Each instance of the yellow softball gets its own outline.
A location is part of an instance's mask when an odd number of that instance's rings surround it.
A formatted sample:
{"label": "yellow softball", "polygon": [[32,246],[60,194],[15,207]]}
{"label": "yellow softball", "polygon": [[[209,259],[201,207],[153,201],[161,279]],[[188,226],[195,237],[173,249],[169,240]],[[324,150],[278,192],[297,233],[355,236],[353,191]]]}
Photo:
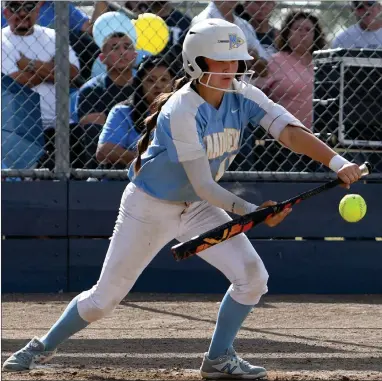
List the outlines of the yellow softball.
{"label": "yellow softball", "polygon": [[344,196],[340,202],[339,207],[339,212],[342,217],[345,221],[354,223],[360,221],[365,215],[367,210],[367,206],[365,201],[361,195],[355,194],[349,194]]}

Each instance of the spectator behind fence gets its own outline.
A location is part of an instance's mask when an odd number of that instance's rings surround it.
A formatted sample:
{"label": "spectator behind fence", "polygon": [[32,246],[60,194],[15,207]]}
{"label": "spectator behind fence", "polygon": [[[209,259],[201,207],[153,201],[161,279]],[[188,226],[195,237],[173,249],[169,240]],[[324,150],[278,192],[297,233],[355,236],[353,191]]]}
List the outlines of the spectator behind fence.
{"label": "spectator behind fence", "polygon": [[[55,77],[55,49],[56,35],[54,30],[52,29],[36,25],[36,20],[38,16],[40,6],[39,2],[27,1],[10,1],[5,3],[4,15],[7,20],[9,26],[2,29],[2,73],[8,75],[20,84],[30,87],[34,91],[40,94],[40,98],[42,121],[44,129],[55,128],[56,118],[55,104],[56,96],[56,92],[54,83]],[[73,50],[69,46],[70,78],[72,81],[78,74],[79,62]]]}
{"label": "spectator behind fence", "polygon": [[266,76],[267,62],[269,56],[260,43],[252,26],[248,22],[234,14],[236,4],[238,3],[235,1],[210,1],[207,7],[199,14],[193,18],[192,25],[194,25],[200,21],[211,18],[219,18],[233,23],[240,27],[246,37],[248,46],[249,54],[254,57],[252,69],[259,75]]}
{"label": "spectator behind fence", "polygon": [[40,107],[40,95],[27,87],[19,84],[10,77],[2,74],[1,79],[1,154],[2,168],[17,169],[27,169],[34,168],[43,154],[43,146],[44,144],[42,123]]}
{"label": "spectator behind fence", "polygon": [[132,68],[134,64],[136,56],[134,45],[130,38],[125,33],[116,32],[106,37],[103,41],[100,58],[107,68],[107,73],[98,76],[90,80],[82,86],[78,94],[76,111],[80,125],[93,124],[103,125],[110,111],[116,104],[126,100],[133,93],[132,82]]}
{"label": "spectator behind fence", "polygon": [[353,11],[357,20],[357,23],[351,26],[337,36],[332,43],[332,48],[357,48],[382,49],[382,4],[378,1],[352,1],[351,4],[353,8]]}
{"label": "spectator behind fence", "polygon": [[270,1],[247,1],[242,4],[238,4],[235,9],[236,14],[251,24],[255,31],[258,39],[269,55],[271,55],[277,52],[275,44],[276,38],[279,32],[270,22],[270,18],[277,2],[269,0]]}
{"label": "spectator behind fence", "polygon": [[[94,61],[99,54],[99,50],[92,37],[93,27],[96,20],[104,13],[109,12],[108,1],[95,1],[91,18],[84,12],[73,4],[73,2],[69,2],[69,42],[76,53],[80,61],[80,71],[82,83],[79,82],[79,86],[91,77],[91,72]],[[55,28],[55,8],[54,1],[44,1],[40,11],[38,23],[43,26]]]}
{"label": "spectator behind fence", "polygon": [[154,1],[148,3],[148,12],[152,12],[164,20],[170,31],[170,38],[165,50],[161,52],[161,55],[168,55],[168,61],[177,61],[176,65],[180,67],[182,66],[182,55],[181,57],[183,41],[191,24],[191,19],[186,15],[174,8],[170,1]]}
{"label": "spectator behind fence", "polygon": [[[91,35],[93,26],[94,23],[99,16],[108,11],[108,5],[106,1],[97,1],[96,0],[91,18],[84,12],[73,4],[73,2],[69,2],[69,16],[68,20],[69,26],[69,42],[80,60],[80,73],[82,78],[87,79],[91,77],[91,68],[95,58],[99,53],[97,46],[94,43]],[[55,29],[55,1],[41,1],[38,17],[36,23],[42,26]],[[7,25],[7,21],[2,13],[2,29]]]}
{"label": "spectator behind fence", "polygon": [[99,165],[96,161],[96,152],[99,135],[110,111],[115,105],[127,99],[133,93],[132,82],[132,69],[135,63],[136,53],[132,40],[126,33],[118,32],[112,32],[113,28],[110,28],[111,33],[103,37],[100,43],[101,49],[100,59],[106,66],[107,72],[99,75],[91,79],[80,88],[77,98],[76,107],[76,112],[79,123],[79,128],[85,142],[87,155],[90,159],[85,167],[89,168],[95,168]]}
{"label": "spectator behind fence", "polygon": [[277,40],[277,46],[280,51],[274,55],[269,61],[267,78],[257,78],[255,84],[274,101],[282,105],[291,113],[304,123],[306,127],[311,128],[312,124],[313,108],[313,91],[314,69],[312,59],[312,55],[314,51],[323,49],[326,44],[325,36],[320,25],[317,17],[307,12],[290,12],[283,22],[280,34]]}
{"label": "spectator behind fence", "polygon": [[170,92],[174,81],[180,70],[170,63],[167,56],[156,56],[154,57],[149,57],[143,61],[139,67],[133,82],[133,87],[135,91],[128,101],[115,106],[111,111],[103,128],[100,137],[97,150],[97,160],[101,163],[109,165],[112,164],[114,168],[119,167],[125,168],[133,159],[136,153],[136,144],[143,130],[143,122],[145,118],[153,112],[154,102],[155,98],[162,93]]}
{"label": "spectator behind fence", "polygon": [[[69,2],[69,28],[71,32],[85,32],[92,33],[92,26],[95,20],[103,13],[107,11],[108,7],[106,1],[97,1],[95,4],[94,11],[91,19],[89,19],[88,15],[80,9],[73,4],[73,2]],[[55,25],[55,12],[54,1],[41,1],[38,16],[36,23],[41,26],[48,27],[54,29]],[[2,16],[2,28],[7,26],[7,20]]]}

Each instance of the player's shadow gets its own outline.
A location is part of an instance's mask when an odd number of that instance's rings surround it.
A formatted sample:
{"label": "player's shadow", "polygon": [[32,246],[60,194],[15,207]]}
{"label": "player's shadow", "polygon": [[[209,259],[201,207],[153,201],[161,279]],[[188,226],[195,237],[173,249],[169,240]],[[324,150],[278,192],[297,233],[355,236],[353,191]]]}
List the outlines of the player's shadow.
{"label": "player's shadow", "polygon": [[[122,304],[128,307],[138,309],[149,312],[154,313],[169,315],[173,317],[177,317],[188,320],[206,323],[210,323],[212,327],[215,325],[215,321],[210,319],[206,319],[185,314],[173,312],[169,312],[161,309],[157,309],[152,307],[148,307],[129,302],[130,301],[122,301]],[[296,339],[300,339],[309,341],[316,342],[316,339],[301,335],[281,333],[274,330],[268,329],[258,329],[246,327],[244,322],[244,326],[240,330],[255,333],[270,334],[274,336],[284,337],[289,338]],[[324,340],[332,344],[350,345],[363,348],[370,348],[374,349],[376,348],[382,350],[382,346],[372,346],[359,343],[355,342],[352,343],[348,342],[343,342],[336,340]],[[305,329],[302,327],[294,327],[293,329],[294,333],[297,330],[302,331]],[[335,331],[341,330],[341,328],[332,328]],[[373,328],[373,330],[382,330],[382,328]],[[309,331],[310,330],[315,328],[309,327]],[[326,328],[324,329],[329,330],[330,328]]]}
{"label": "player's shadow", "polygon": [[[82,339],[72,338],[63,344],[59,349],[67,353],[114,353],[118,354],[125,353],[143,353],[155,357],[156,354],[171,353],[169,352],[188,354],[203,353],[208,349],[209,343],[209,339],[192,338],[163,338],[105,339]],[[342,349],[335,349],[320,345],[308,344],[291,341],[281,341],[259,338],[254,339],[250,338],[239,338],[235,346],[238,351],[258,353],[286,353],[290,354],[299,353],[348,353],[349,351]],[[2,339],[2,352],[11,352],[24,346],[28,341],[19,339]],[[125,329],[119,329],[121,332]]]}

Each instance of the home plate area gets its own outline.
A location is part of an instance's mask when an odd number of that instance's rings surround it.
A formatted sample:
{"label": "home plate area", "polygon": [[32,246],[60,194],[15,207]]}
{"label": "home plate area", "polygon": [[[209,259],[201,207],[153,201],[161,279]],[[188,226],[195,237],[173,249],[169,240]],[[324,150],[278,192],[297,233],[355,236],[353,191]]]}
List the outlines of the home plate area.
{"label": "home plate area", "polygon": [[[2,373],[3,380],[174,380],[202,380],[198,372],[203,354],[208,348],[222,295],[144,294],[133,293],[126,298],[111,316],[93,324],[64,343],[50,363],[27,373]],[[268,371],[268,380],[345,380],[382,380],[382,295],[307,295],[279,296],[269,295],[264,297],[247,319],[235,343],[235,349],[244,359],[256,365],[264,366]],[[4,294],[2,302],[2,361],[25,344],[34,336],[42,336],[60,315],[74,294],[14,294],[10,295]]]}

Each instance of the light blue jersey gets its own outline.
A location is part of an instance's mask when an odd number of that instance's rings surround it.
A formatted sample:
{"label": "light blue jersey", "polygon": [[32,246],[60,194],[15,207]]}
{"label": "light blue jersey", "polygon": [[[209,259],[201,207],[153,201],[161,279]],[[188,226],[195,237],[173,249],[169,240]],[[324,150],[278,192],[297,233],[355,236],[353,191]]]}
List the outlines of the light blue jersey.
{"label": "light blue jersey", "polygon": [[216,181],[220,179],[234,159],[240,148],[242,132],[250,122],[255,126],[259,125],[277,139],[284,128],[289,124],[304,127],[301,123],[282,107],[274,103],[263,93],[252,85],[247,85],[235,80],[233,85],[238,92],[226,92],[218,109],[209,104],[192,88],[190,83],[178,90],[164,105],[159,115],[153,141],[146,152],[142,156],[142,167],[136,176],[134,172],[134,162],[129,168],[129,178],[134,184],[150,195],[160,199],[172,201],[186,201],[191,202],[200,200],[189,181],[181,163],[199,158],[207,154],[209,160],[212,174]]}

